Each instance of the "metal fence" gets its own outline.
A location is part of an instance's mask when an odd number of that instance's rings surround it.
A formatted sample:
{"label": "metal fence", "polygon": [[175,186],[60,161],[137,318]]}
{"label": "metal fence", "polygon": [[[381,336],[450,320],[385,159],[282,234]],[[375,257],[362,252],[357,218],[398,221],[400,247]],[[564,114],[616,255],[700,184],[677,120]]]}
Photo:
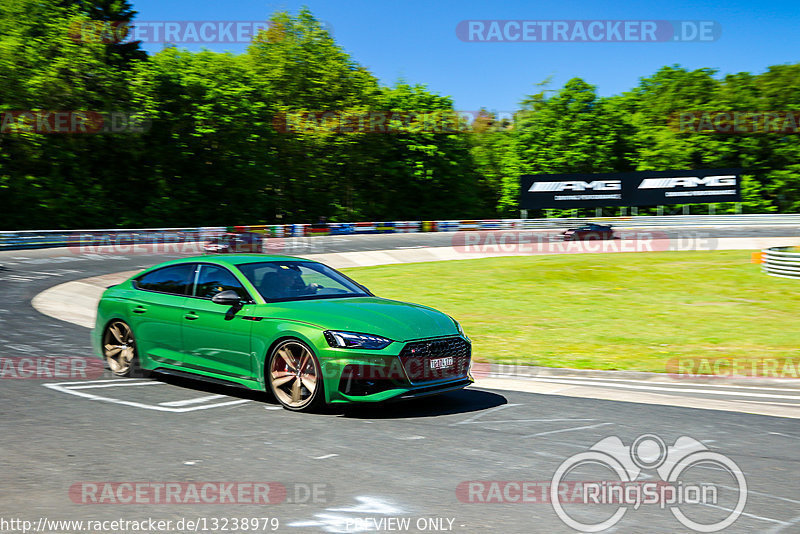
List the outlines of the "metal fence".
{"label": "metal fence", "polygon": [[611,225],[619,229],[630,228],[657,227],[784,226],[797,226],[800,230],[800,214],[745,214],[741,215],[686,215],[607,217],[473,220],[406,221],[236,226],[231,227],[163,228],[135,229],[59,230],[0,232],[0,250],[84,246],[92,246],[155,243],[179,243],[204,240],[224,232],[255,232],[267,237],[308,237],[322,235],[376,234],[397,233],[547,229],[560,229],[571,228],[591,222]]}
{"label": "metal fence", "polygon": [[773,247],[762,250],[762,271],[768,275],[789,278],[800,278],[800,251],[792,247]]}

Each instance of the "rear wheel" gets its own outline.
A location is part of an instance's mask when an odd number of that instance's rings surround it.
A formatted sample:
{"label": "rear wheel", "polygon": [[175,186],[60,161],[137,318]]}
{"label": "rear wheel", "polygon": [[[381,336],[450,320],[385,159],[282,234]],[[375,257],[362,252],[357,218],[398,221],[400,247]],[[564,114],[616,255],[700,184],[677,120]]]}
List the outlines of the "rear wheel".
{"label": "rear wheel", "polygon": [[267,371],[267,380],[274,396],[286,409],[294,411],[310,411],[322,405],[324,401],[324,387],[321,375],[319,362],[311,349],[304,343],[298,340],[287,340],[282,342],[275,348],[270,356]]}
{"label": "rear wheel", "polygon": [[103,336],[103,353],[111,371],[114,375],[124,377],[141,377],[146,375],[139,365],[133,332],[128,324],[120,320],[114,320],[107,326]]}

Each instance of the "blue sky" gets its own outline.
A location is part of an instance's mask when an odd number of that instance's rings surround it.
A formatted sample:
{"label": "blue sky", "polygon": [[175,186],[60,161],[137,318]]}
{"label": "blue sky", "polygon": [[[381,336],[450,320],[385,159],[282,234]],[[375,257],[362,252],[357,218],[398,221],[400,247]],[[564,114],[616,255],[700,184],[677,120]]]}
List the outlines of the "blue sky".
{"label": "blue sky", "polygon": [[[759,73],[770,65],[800,61],[800,40],[797,29],[800,24],[800,9],[796,0],[780,0],[767,3],[705,0],[629,1],[561,0],[557,2],[462,0],[409,0],[398,2],[383,0],[336,0],[274,1],[238,0],[223,2],[212,0],[131,0],[141,21],[238,21],[263,20],[276,10],[296,11],[305,4],[317,18],[329,24],[336,40],[358,62],[368,67],[385,85],[401,79],[426,85],[434,92],[452,97],[458,110],[476,110],[482,107],[498,111],[515,110],[523,97],[538,90],[533,86],[551,76],[551,88],[557,88],[573,77],[579,77],[596,86],[600,95],[618,94],[637,85],[639,78],[653,73],[662,66],[677,63],[689,69],[710,67],[724,74],[745,71]],[[720,38],[711,42],[606,43],[565,42],[559,43],[526,42],[498,43],[461,42],[455,33],[458,22],[465,20],[709,20],[718,23],[722,31]],[[241,52],[247,47],[243,44],[208,44],[211,50]],[[148,51],[158,51],[160,45],[146,45]],[[198,51],[198,45],[180,45]]]}

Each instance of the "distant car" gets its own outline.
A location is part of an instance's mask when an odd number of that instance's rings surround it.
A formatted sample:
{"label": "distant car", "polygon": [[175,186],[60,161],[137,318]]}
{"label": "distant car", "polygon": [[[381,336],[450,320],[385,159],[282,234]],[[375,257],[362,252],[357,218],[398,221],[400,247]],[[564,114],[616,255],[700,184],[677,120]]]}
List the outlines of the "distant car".
{"label": "distant car", "polygon": [[566,241],[579,240],[590,240],[594,239],[598,240],[613,239],[615,238],[614,233],[611,226],[593,223],[590,223],[573,229],[569,229],[562,233],[563,239]]}
{"label": "distant car", "polygon": [[324,264],[299,258],[255,254],[190,257],[159,264],[105,291],[99,303],[93,341],[96,352],[105,359],[116,376],[145,376],[149,371],[242,385],[255,390],[270,391],[286,409],[299,411],[330,403],[375,402],[424,396],[459,389],[470,384],[471,342],[455,319],[429,307],[376,297],[365,287]]}
{"label": "distant car", "polygon": [[250,252],[257,253],[262,251],[262,241],[260,235],[253,233],[227,233],[220,236],[212,238],[204,245],[204,251],[208,253],[248,253]]}

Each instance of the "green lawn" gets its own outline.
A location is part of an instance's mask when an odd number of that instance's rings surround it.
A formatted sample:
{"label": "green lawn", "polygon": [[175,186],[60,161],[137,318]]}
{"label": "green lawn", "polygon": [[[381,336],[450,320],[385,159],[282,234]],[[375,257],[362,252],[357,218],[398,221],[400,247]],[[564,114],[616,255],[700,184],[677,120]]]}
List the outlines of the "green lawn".
{"label": "green lawn", "polygon": [[560,367],[635,370],[663,372],[669,359],[688,358],[800,358],[800,281],[765,276],[751,260],[750,251],[725,251],[717,252],[681,252],[589,254],[497,258],[347,269],[347,273],[380,296],[429,305],[458,318],[473,342],[475,360]]}

